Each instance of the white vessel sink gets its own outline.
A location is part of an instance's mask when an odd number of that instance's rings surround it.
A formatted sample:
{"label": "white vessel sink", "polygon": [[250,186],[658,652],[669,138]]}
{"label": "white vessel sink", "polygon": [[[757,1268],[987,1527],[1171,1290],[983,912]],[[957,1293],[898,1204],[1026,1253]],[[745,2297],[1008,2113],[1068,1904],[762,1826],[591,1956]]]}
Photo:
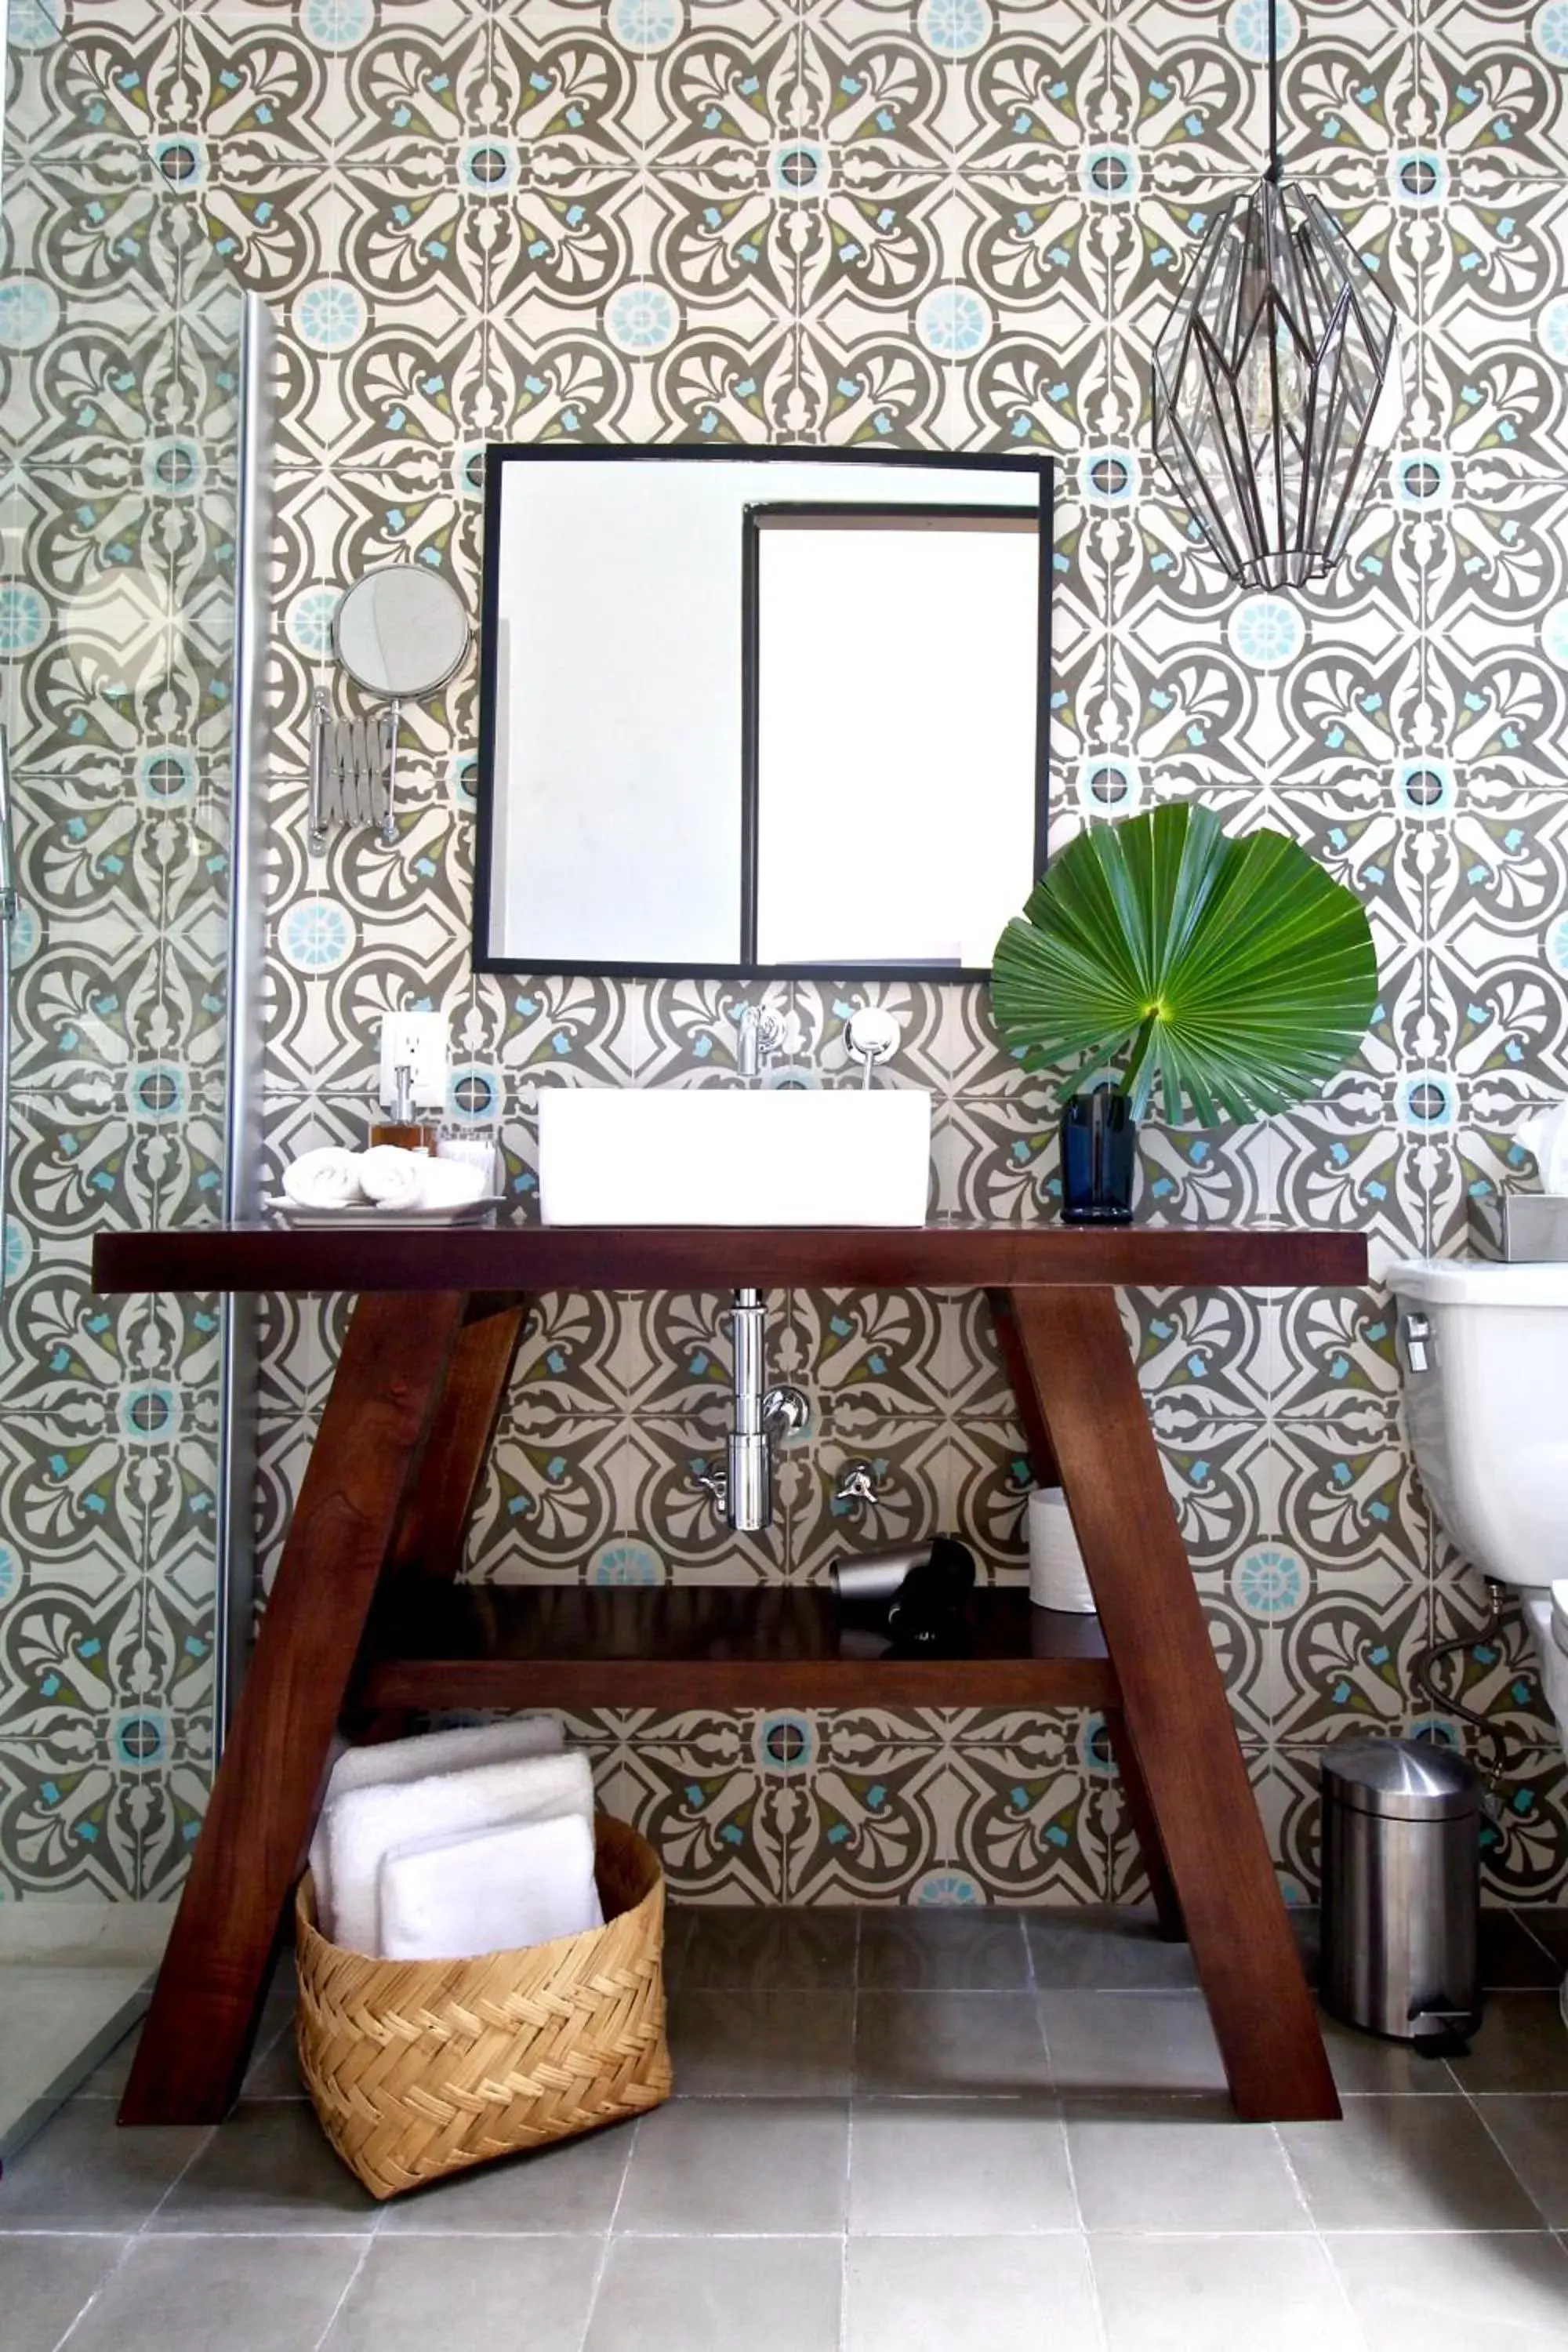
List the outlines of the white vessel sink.
{"label": "white vessel sink", "polygon": [[542,1222],[553,1225],[921,1226],[926,1220],[931,1150],[931,1097],[919,1089],[830,1090],[730,1087],[694,1088],[541,1089],[539,1098],[539,1175]]}

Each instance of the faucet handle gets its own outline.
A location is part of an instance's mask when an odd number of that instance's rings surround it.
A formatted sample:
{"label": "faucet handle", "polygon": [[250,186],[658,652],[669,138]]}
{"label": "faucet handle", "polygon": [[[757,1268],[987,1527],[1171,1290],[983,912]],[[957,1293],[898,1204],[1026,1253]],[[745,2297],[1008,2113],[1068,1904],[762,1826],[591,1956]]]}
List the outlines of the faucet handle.
{"label": "faucet handle", "polygon": [[758,1076],[763,1060],[776,1053],[784,1043],[784,1019],[773,1007],[746,1001],[740,1007],[735,1016],[738,1029],[737,1066],[740,1076],[748,1078]]}
{"label": "faucet handle", "polygon": [[854,1505],[874,1503],[878,1491],[878,1482],[872,1464],[868,1459],[858,1458],[847,1463],[840,1474],[834,1496],[834,1501]]}
{"label": "faucet handle", "polygon": [[727,1468],[722,1465],[713,1473],[692,1473],[692,1483],[709,1495],[720,1515],[727,1514],[729,1484]]}
{"label": "faucet handle", "polygon": [[885,1007],[861,1006],[847,1018],[843,1034],[847,1051],[862,1065],[862,1089],[869,1087],[873,1068],[893,1055],[901,1036],[901,1025]]}

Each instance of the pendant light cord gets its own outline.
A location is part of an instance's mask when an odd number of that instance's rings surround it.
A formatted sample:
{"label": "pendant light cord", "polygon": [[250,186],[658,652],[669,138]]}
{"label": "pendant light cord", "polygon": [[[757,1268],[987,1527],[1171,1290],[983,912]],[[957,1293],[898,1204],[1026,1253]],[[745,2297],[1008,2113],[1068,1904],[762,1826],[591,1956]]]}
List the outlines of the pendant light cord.
{"label": "pendant light cord", "polygon": [[1269,155],[1268,179],[1276,185],[1279,184],[1282,175],[1279,143],[1279,67],[1278,18],[1279,0],[1268,0],[1268,139]]}

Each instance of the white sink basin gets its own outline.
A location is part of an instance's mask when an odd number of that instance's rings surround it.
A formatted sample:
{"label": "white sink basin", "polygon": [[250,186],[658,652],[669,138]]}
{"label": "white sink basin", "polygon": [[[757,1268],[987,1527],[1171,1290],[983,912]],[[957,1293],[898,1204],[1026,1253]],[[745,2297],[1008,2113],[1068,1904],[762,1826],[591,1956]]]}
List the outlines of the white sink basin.
{"label": "white sink basin", "polygon": [[539,1097],[539,1175],[542,1222],[554,1225],[921,1226],[926,1220],[931,1148],[931,1097],[920,1089],[755,1089],[736,1086],[699,1088],[541,1089]]}

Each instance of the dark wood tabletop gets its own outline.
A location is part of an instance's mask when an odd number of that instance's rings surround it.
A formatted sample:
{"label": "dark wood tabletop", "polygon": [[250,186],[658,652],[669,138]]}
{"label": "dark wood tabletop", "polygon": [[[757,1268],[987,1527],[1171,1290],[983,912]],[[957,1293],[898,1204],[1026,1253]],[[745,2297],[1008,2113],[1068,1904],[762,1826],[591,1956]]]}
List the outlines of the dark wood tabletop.
{"label": "dark wood tabletop", "polygon": [[1368,1276],[1364,1234],[1257,1226],[1092,1227],[942,1224],[921,1228],[556,1227],[504,1223],[435,1228],[386,1222],[357,1229],[312,1230],[268,1225],[101,1233],[93,1241],[92,1280],[100,1292],[521,1292],[576,1288],[703,1289],[735,1286],[1003,1287],[1110,1285],[1289,1287],[1363,1283]]}

